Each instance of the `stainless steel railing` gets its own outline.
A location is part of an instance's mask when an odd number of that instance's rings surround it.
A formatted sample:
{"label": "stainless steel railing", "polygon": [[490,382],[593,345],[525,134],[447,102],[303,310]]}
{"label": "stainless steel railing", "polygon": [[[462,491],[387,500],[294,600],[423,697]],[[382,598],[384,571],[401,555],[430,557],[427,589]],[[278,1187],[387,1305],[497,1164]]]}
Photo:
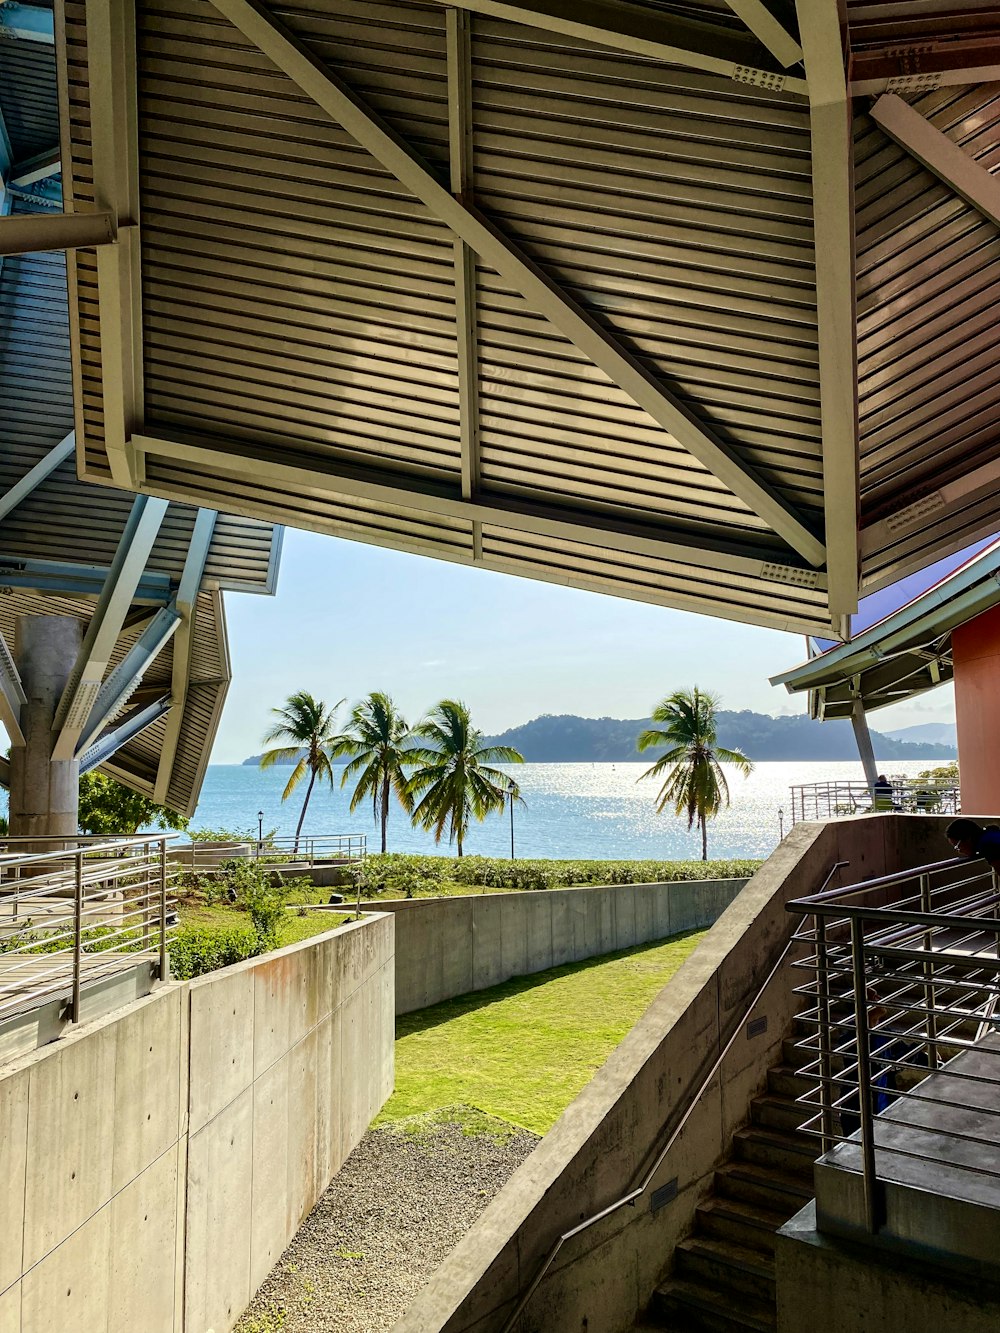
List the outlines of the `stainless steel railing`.
{"label": "stainless steel railing", "polygon": [[807,784],[798,784],[790,787],[792,823],[808,820],[824,820],[844,815],[898,811],[902,812],[946,815],[960,813],[960,788],[955,784],[904,778],[889,778],[887,790],[873,789],[863,780],[837,780]]}
{"label": "stainless steel railing", "polygon": [[982,1153],[983,1141],[995,1140],[1000,1130],[1000,1037],[995,1017],[1000,996],[1000,893],[996,873],[983,863],[960,859],[936,863],[789,902],[787,910],[803,915],[795,937],[807,945],[807,955],[794,964],[811,974],[797,990],[808,1002],[799,1019],[806,1032],[799,1044],[809,1057],[802,1072],[813,1085],[800,1101],[813,1112],[801,1128],[819,1136],[831,1162],[862,1173],[866,1227],[874,1234],[883,1222],[883,1182],[908,1179],[914,1162],[933,1162],[967,1182],[971,1176],[1000,1176],[1000,1158]]}
{"label": "stainless steel railing", "polygon": [[183,869],[196,873],[214,872],[225,860],[252,859],[276,868],[290,864],[313,864],[319,862],[348,862],[364,860],[367,854],[367,835],[363,833],[333,833],[320,835],[304,835],[298,839],[293,836],[268,836],[263,839],[247,838],[229,845],[214,842],[202,843],[197,840],[172,849],[171,856]]}
{"label": "stainless steel railing", "polygon": [[169,891],[174,872],[167,859],[167,835],[139,835],[131,837],[0,838],[0,1021],[31,1010],[60,995],[66,995],[70,1020],[80,1022],[82,990],[94,982],[148,960],[160,980],[168,976],[168,943],[175,911]]}

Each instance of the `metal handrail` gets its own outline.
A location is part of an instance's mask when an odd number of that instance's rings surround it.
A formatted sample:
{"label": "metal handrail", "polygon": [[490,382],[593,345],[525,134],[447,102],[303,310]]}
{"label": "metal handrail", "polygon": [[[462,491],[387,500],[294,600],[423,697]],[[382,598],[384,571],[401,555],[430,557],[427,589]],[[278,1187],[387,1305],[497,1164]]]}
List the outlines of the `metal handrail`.
{"label": "metal handrail", "polygon": [[[543,1263],[499,1333],[509,1333],[560,1252],[564,1244],[626,1205],[633,1205],[649,1188],[653,1180],[717,1075],[750,1016],[784,963],[792,947],[797,941],[793,935],[786,943],[763,983],[745,1009],[722,1050],[695,1093],[690,1097],[684,1113],[638,1186],[558,1237],[549,1251]],[[849,861],[841,861],[832,866],[824,882],[824,888],[837,871],[849,865]]]}

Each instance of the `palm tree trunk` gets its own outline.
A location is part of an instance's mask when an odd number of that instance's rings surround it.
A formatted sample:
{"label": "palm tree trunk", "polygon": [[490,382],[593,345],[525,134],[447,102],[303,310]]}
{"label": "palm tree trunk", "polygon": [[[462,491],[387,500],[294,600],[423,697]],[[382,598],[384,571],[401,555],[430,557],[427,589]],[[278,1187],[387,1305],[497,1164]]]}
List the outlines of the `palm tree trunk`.
{"label": "palm tree trunk", "polygon": [[388,774],[383,779],[381,798],[381,851],[384,855],[387,850],[387,823],[389,808],[390,785]]}
{"label": "palm tree trunk", "polygon": [[460,859],[463,855],[463,849],[461,833],[457,835],[457,855]]}
{"label": "palm tree trunk", "polygon": [[703,814],[700,818],[702,837],[702,860],[707,862],[707,820]]}
{"label": "palm tree trunk", "polygon": [[316,776],[315,770],[311,768],[309,782],[299,819],[295,835],[294,854],[298,853],[301,832],[307,808],[315,780]]}

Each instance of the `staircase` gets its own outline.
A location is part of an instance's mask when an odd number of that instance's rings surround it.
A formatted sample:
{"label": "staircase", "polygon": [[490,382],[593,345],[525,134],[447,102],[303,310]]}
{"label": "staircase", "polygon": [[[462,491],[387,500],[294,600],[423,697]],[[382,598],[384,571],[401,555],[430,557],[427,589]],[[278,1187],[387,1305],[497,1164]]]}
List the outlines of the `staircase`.
{"label": "staircase", "polygon": [[783,1063],[769,1070],[767,1092],[752,1100],[750,1124],[734,1135],[732,1156],[715,1171],[713,1192],[697,1209],[693,1235],[676,1247],[673,1274],[655,1292],[650,1307],[636,1329],[667,1329],[682,1333],[695,1330],[722,1333],[740,1330],[769,1333],[776,1328],[774,1264],[774,1233],[813,1197],[812,1164],[820,1150],[817,1138],[796,1132],[809,1113],[794,1100],[808,1089],[808,1083],[796,1072],[804,1060],[791,1039],[783,1044]]}

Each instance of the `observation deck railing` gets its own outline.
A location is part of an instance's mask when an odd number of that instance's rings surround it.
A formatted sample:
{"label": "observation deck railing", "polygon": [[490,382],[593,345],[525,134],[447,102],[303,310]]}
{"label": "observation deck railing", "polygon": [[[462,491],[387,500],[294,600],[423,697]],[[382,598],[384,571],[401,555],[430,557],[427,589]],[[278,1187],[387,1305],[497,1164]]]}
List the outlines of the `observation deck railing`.
{"label": "observation deck railing", "polygon": [[138,835],[129,837],[79,836],[68,838],[0,838],[0,1022],[65,994],[71,1021],[80,1022],[81,992],[90,984],[147,961],[159,980],[168,976],[167,946],[175,918],[169,887],[174,872],[167,859],[167,835]]}
{"label": "observation deck railing", "polygon": [[927,779],[890,778],[891,791],[874,790],[863,780],[838,780],[790,786],[792,824],[807,820],[823,820],[847,815],[896,812],[936,814],[956,814],[960,812],[960,790],[957,784],[937,782]]}
{"label": "observation deck railing", "polygon": [[863,1174],[865,1228],[875,1234],[884,1221],[884,1182],[929,1186],[958,1197],[1000,1189],[1000,895],[996,873],[982,862],[961,859],[941,862],[789,902],[788,911],[804,915],[795,938],[808,942],[808,955],[792,965],[809,970],[811,978],[796,990],[808,1000],[800,1019],[808,1031],[799,1044],[810,1056],[802,1072],[813,1084],[800,1101],[814,1112],[801,1128],[821,1137],[825,1163]]}

